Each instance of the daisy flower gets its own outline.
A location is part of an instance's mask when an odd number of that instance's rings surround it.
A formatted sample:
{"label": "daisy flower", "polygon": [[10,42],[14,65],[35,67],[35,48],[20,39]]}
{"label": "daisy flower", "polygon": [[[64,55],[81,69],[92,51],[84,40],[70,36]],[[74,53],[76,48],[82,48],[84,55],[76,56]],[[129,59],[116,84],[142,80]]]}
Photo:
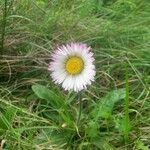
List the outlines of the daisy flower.
{"label": "daisy flower", "polygon": [[79,43],[71,43],[69,44],[60,46],[53,52],[51,57],[51,61],[49,65],[48,69],[51,73],[51,76],[53,80],[56,84],[61,84],[64,89],[69,91],[72,90],[76,92],[78,92],[82,90],[87,88],[87,85],[90,85],[93,80],[94,82],[94,77],[96,73],[95,69],[93,53],[91,52],[91,48],[86,45],[87,44]]}

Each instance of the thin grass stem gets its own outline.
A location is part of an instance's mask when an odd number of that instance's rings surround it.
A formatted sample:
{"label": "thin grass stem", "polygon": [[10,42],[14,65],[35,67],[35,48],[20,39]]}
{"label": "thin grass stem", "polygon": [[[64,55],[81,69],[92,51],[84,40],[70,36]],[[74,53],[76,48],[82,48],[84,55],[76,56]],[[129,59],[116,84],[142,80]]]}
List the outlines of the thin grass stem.
{"label": "thin grass stem", "polygon": [[8,0],[5,0],[3,12],[3,16],[2,25],[1,31],[2,29],[1,34],[1,55],[3,55],[4,49],[5,33],[6,29],[7,15],[7,10]]}
{"label": "thin grass stem", "polygon": [[129,139],[129,127],[130,129],[129,124],[129,86],[128,77],[129,79],[128,75],[129,71],[128,73],[128,66],[129,65],[125,64],[125,68],[126,70],[125,75],[126,89],[125,105],[124,109],[125,111],[125,131],[124,136],[125,142],[126,144]]}

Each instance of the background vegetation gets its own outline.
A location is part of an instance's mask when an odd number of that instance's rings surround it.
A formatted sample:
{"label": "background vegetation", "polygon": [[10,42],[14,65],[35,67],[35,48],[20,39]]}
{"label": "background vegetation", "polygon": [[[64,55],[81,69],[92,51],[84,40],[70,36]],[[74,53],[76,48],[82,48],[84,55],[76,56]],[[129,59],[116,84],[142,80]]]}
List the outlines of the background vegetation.
{"label": "background vegetation", "polygon": [[[59,150],[63,149],[76,150],[148,150],[150,146],[150,87],[149,89],[150,81],[150,0],[0,0],[0,31],[1,36],[0,51],[1,52],[0,59],[0,138],[1,144],[0,149],[7,150]],[[55,86],[51,79],[47,70],[51,51],[57,46],[72,41],[84,42],[92,47],[95,54],[97,71],[96,80],[86,91],[81,93],[82,107],[82,111],[80,120],[78,124],[76,122],[79,111],[78,94],[65,92],[59,87]]]}

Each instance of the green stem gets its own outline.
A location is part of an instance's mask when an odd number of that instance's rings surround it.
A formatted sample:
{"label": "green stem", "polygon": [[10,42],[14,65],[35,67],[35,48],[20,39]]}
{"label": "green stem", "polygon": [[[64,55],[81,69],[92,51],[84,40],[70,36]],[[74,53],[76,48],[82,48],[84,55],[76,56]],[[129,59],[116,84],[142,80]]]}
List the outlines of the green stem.
{"label": "green stem", "polygon": [[1,55],[3,55],[4,47],[5,36],[6,24],[7,18],[6,20],[7,14],[7,8],[8,0],[5,0],[3,14],[2,26],[1,37]]}
{"label": "green stem", "polygon": [[126,144],[129,138],[129,127],[130,129],[129,124],[129,90],[128,75],[128,68],[127,63],[125,67],[126,69],[125,79],[126,83],[126,90],[125,105],[125,109],[124,107],[125,111],[125,134],[124,135],[125,140]]}
{"label": "green stem", "polygon": [[79,112],[77,122],[77,127],[79,125],[81,117],[82,108],[82,104],[81,93],[78,94],[79,106]]}

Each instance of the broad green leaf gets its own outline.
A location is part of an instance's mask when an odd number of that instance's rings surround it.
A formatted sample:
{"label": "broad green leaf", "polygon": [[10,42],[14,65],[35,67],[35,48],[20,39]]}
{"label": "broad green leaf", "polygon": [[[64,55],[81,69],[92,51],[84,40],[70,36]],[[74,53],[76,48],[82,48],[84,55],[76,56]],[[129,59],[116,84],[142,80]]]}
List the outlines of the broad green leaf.
{"label": "broad green leaf", "polygon": [[47,117],[52,119],[53,120],[58,121],[58,120],[54,118],[58,117],[57,118],[59,117],[57,116],[58,114],[61,119],[59,119],[59,120],[63,119],[61,120],[68,123],[68,124],[72,124],[71,117],[72,119],[72,116],[70,112],[69,111],[68,105],[65,104],[65,98],[63,96],[59,95],[58,95],[51,90],[50,90],[46,87],[42,85],[34,85],[33,84],[32,89],[36,95],[40,98],[45,100],[53,107],[54,111],[54,112],[51,113],[43,112]]}
{"label": "broad green leaf", "polygon": [[99,117],[106,118],[106,119],[110,117],[115,103],[122,99],[124,99],[126,95],[126,93],[125,89],[117,89],[119,90],[115,90],[108,93],[105,97],[101,98],[99,102],[96,104],[95,105],[95,106],[91,113],[93,118],[95,118],[97,120]]}
{"label": "broad green leaf", "polygon": [[41,85],[37,84],[39,85],[34,85],[33,84],[32,89],[36,95],[40,98],[45,100],[50,103],[53,107],[57,107],[57,108],[61,106],[62,105],[64,100],[62,96],[58,95],[51,90],[50,90],[45,86]]}

